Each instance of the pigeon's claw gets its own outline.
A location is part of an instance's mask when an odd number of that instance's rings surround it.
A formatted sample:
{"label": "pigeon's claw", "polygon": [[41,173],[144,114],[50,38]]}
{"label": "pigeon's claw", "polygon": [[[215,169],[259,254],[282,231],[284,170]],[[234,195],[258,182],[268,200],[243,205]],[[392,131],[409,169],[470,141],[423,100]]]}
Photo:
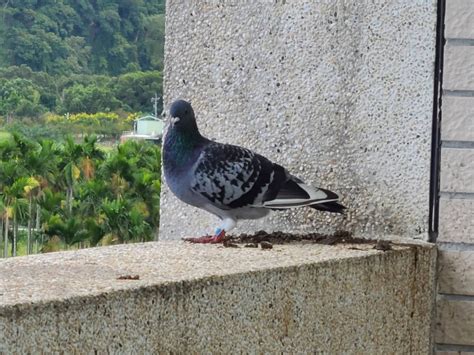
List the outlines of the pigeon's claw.
{"label": "pigeon's claw", "polygon": [[189,237],[183,238],[183,240],[192,243],[212,243],[213,239],[214,241],[214,236],[202,236],[200,237]]}
{"label": "pigeon's claw", "polygon": [[225,230],[221,230],[221,231],[213,236],[192,237],[184,238],[182,239],[185,241],[192,243],[214,244],[222,243],[226,240],[225,236]]}

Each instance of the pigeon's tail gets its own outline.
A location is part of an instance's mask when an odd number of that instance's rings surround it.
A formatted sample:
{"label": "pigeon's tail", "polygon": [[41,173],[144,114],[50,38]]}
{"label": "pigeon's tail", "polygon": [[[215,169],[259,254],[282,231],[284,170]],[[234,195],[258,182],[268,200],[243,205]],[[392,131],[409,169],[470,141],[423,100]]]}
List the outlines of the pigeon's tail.
{"label": "pigeon's tail", "polygon": [[323,211],[336,213],[343,214],[346,207],[336,201],[331,202],[322,203],[311,205],[308,206],[317,210]]}
{"label": "pigeon's tail", "polygon": [[338,203],[338,195],[328,190],[309,186],[299,179],[293,176],[290,177],[278,191],[276,195],[273,199],[264,202],[263,207],[274,209],[284,209],[307,206],[324,211],[341,213],[345,207]]}

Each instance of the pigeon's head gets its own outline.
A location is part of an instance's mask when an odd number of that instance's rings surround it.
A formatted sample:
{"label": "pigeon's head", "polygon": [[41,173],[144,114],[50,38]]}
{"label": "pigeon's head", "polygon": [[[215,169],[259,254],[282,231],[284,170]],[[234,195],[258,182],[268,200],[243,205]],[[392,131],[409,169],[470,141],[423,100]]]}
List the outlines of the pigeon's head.
{"label": "pigeon's head", "polygon": [[188,131],[197,130],[197,126],[193,109],[190,103],[186,101],[182,100],[177,100],[172,103],[170,110],[170,121],[171,127],[181,131]]}

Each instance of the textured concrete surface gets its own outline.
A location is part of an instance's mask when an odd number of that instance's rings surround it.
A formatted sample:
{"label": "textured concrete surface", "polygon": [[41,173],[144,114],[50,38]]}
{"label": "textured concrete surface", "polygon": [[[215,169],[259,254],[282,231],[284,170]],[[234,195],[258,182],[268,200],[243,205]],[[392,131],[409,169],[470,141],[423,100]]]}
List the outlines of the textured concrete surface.
{"label": "textured concrete surface", "polygon": [[[159,242],[133,245],[125,245],[10,259],[0,261],[0,353],[106,353],[309,353],[391,353],[395,349],[401,353],[427,354],[430,350],[436,249],[431,246],[401,247],[385,252],[374,250],[372,245],[327,246],[310,244],[275,245],[272,250],[245,248],[225,248],[214,245],[192,245],[179,242]],[[120,276],[139,276],[139,280],[118,280]]]}
{"label": "textured concrete surface", "polygon": [[[291,172],[312,184],[329,188],[340,194],[343,202],[349,208],[346,218],[304,209],[275,213],[263,221],[240,223],[237,232],[249,232],[257,230],[299,232],[315,231],[328,232],[344,228],[363,235],[382,235],[387,233],[425,238],[428,224],[429,169],[430,163],[434,48],[436,13],[436,1],[266,1],[218,1],[177,0],[168,2],[166,20],[165,75],[165,105],[180,97],[192,101],[202,133],[212,139],[248,147],[289,168]],[[163,184],[160,238],[167,239],[211,232],[219,225],[215,217],[180,203]]]}
{"label": "textured concrete surface", "polygon": [[438,241],[443,242],[474,243],[474,200],[466,199],[446,199],[442,198],[440,201],[440,211],[439,232]]}
{"label": "textured concrete surface", "polygon": [[443,90],[474,90],[474,70],[471,69],[474,68],[474,46],[453,46],[447,45],[445,48],[443,84]]}
{"label": "textured concrete surface", "polygon": [[452,97],[446,96],[443,97],[442,116],[442,128],[441,133],[443,141],[444,140],[474,141],[474,97]]}
{"label": "textured concrete surface", "polygon": [[441,246],[439,251],[438,274],[438,288],[440,293],[448,294],[467,295],[474,296],[474,249],[470,250],[455,249],[445,246]]}
{"label": "textured concrete surface", "polygon": [[474,39],[474,2],[470,0],[447,0],[446,3],[445,28],[445,35],[447,38],[451,38]]}
{"label": "textured concrete surface", "polygon": [[448,149],[444,148],[441,153],[441,165],[440,186],[440,190],[446,192],[474,192],[474,149]]}
{"label": "textured concrete surface", "polygon": [[474,345],[474,302],[467,300],[463,301],[457,300],[453,300],[446,296],[438,296],[439,298],[437,302],[437,315],[436,342],[438,343],[445,344]]}

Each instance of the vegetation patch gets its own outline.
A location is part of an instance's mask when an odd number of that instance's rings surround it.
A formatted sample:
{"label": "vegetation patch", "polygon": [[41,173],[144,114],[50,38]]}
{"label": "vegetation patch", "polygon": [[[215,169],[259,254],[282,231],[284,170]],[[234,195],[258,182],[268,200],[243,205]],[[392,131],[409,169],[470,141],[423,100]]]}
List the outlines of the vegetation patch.
{"label": "vegetation patch", "polygon": [[107,153],[98,147],[96,137],[86,136],[82,143],[77,143],[70,137],[63,143],[46,140],[32,141],[14,133],[10,140],[0,141],[0,240],[1,250],[4,256],[19,254],[19,244],[25,253],[54,251],[62,249],[152,240],[159,226],[159,202],[161,183],[161,147],[148,142],[127,141]]}

